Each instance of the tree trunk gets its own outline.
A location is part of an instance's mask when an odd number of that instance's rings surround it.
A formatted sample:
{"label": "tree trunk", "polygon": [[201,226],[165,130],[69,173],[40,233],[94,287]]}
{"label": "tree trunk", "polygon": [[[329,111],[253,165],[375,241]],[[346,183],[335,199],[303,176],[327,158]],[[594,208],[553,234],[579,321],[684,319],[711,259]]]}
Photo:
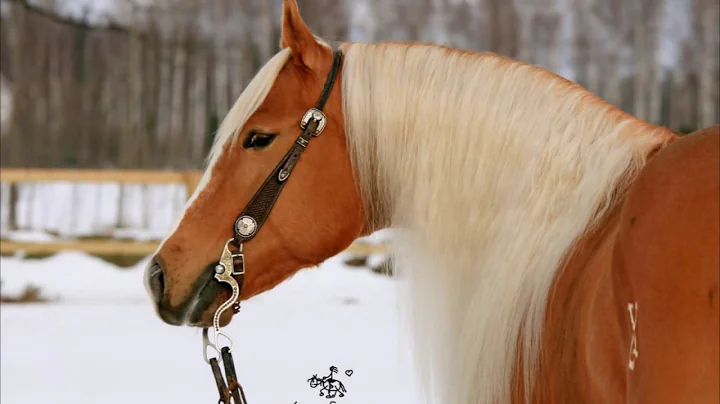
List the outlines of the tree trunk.
{"label": "tree trunk", "polygon": [[19,199],[18,184],[13,182],[9,184],[8,214],[8,228],[11,232],[18,229],[17,218],[17,207]]}
{"label": "tree trunk", "polygon": [[647,120],[652,123],[656,124],[660,124],[662,119],[663,87],[665,76],[659,57],[663,43],[661,39],[665,19],[664,10],[665,8],[661,1],[647,0],[649,6],[645,8],[645,12],[649,13],[648,20],[649,35],[647,47],[648,57],[648,91]]}
{"label": "tree trunk", "polygon": [[720,55],[718,54],[720,45],[720,28],[718,24],[720,20],[720,16],[718,10],[719,6],[717,0],[695,0],[700,2],[701,10],[699,21],[700,25],[702,51],[701,51],[699,76],[700,80],[699,93],[699,98],[698,102],[700,111],[699,124],[699,128],[710,126],[720,122],[720,111],[718,111],[718,67]]}
{"label": "tree trunk", "polygon": [[635,10],[634,16],[637,22],[634,29],[634,51],[635,61],[634,84],[634,104],[633,113],[640,119],[647,119],[648,115],[647,100],[648,74],[649,66],[647,47],[647,29],[643,23],[645,11],[639,4]]}
{"label": "tree trunk", "polygon": [[591,43],[587,30],[588,24],[588,17],[586,9],[584,5],[584,0],[570,0],[570,4],[572,11],[572,56],[573,74],[571,79],[583,86],[591,89],[589,85],[589,79],[592,55],[590,51]]}

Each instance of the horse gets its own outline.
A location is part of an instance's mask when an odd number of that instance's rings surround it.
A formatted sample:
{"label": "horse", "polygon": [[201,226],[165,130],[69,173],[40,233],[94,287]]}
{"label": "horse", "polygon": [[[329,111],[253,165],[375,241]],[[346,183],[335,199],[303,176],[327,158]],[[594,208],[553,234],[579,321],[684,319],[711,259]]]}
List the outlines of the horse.
{"label": "horse", "polygon": [[342,382],[333,378],[333,375],[337,373],[338,371],[336,367],[332,366],[328,375],[321,378],[318,378],[317,374],[313,375],[308,381],[311,388],[315,388],[322,385],[319,395],[329,398],[335,398],[339,393],[339,397],[343,397],[347,391]]}
{"label": "horse", "polygon": [[[283,0],[280,50],[262,67],[239,96],[219,127],[201,180],[172,229],[160,243],[145,273],[145,285],[161,320],[175,326],[210,327],[214,313],[232,294],[212,277],[224,246],[243,254],[240,300],[246,300],[268,291],[302,269],[313,267],[345,250],[356,239],[382,229],[393,228],[394,269],[403,303],[402,317],[411,334],[418,385],[427,403],[719,403],[719,295],[720,125],[686,135],[644,121],[617,108],[582,87],[543,68],[495,54],[420,42],[340,43],[335,47],[314,34],[302,19],[295,0]],[[219,310],[219,325],[229,324],[234,312]]]}

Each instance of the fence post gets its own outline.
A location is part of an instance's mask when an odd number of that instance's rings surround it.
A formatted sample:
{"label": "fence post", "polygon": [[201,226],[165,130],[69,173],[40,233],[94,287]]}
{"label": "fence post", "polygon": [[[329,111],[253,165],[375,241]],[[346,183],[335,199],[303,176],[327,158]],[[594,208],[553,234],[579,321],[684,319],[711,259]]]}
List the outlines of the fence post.
{"label": "fence post", "polygon": [[18,229],[17,222],[17,205],[19,197],[18,192],[18,184],[15,182],[10,182],[9,187],[8,213],[8,230],[13,231]]}

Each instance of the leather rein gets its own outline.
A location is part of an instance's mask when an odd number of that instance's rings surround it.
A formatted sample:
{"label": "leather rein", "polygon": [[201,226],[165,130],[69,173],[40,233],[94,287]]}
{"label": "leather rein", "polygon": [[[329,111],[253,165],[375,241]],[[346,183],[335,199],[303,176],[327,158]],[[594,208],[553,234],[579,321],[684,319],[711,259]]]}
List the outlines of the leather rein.
{"label": "leather rein", "polygon": [[[237,378],[232,353],[232,339],[220,328],[220,315],[231,306],[236,314],[240,309],[240,298],[245,272],[245,260],[243,252],[243,243],[252,240],[266,220],[300,157],[313,137],[319,136],[325,127],[327,120],[323,110],[337,77],[342,61],[342,53],[336,49],[333,53],[333,62],[320,97],[315,107],[308,110],[299,122],[303,133],[296,139],[295,143],[261,186],[234,223],[234,237],[226,242],[218,264],[214,268],[216,281],[231,285],[232,296],[216,310],[213,318],[214,338],[212,343],[208,336],[208,328],[203,328],[203,355],[205,360],[211,367],[217,386],[220,397],[218,403],[230,404],[232,399],[235,404],[247,404],[244,392]],[[229,341],[229,346],[220,348],[219,341],[221,335]],[[216,351],[219,356],[208,359],[208,346]],[[220,360],[224,363],[225,378],[220,368]]]}

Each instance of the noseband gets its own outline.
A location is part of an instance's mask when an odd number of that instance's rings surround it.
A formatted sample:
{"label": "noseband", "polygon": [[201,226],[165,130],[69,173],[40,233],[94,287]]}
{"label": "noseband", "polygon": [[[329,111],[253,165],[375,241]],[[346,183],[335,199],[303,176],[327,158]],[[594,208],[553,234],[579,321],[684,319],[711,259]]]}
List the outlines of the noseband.
{"label": "noseband", "polygon": [[[237,404],[247,404],[242,387],[237,380],[232,355],[232,339],[220,328],[220,318],[223,312],[232,306],[235,313],[240,310],[239,301],[245,274],[245,260],[243,252],[243,243],[252,239],[264,224],[300,157],[313,137],[319,136],[325,127],[327,120],[323,110],[337,77],[342,60],[342,53],[337,49],[333,53],[333,62],[320,97],[315,107],[308,110],[299,122],[303,133],[296,139],[295,143],[257,191],[234,223],[234,237],[226,242],[219,262],[215,267],[215,279],[220,282],[229,284],[232,290],[232,296],[218,308],[213,316],[214,341],[210,342],[207,328],[203,328],[203,353],[205,361],[210,365],[214,374],[220,397],[218,403],[229,404],[231,399]],[[222,334],[231,345],[219,348],[219,338]],[[208,359],[207,352],[208,346],[220,354],[214,358]],[[226,383],[219,366],[218,358],[223,359],[227,383]],[[237,247],[231,250],[231,246]]]}

